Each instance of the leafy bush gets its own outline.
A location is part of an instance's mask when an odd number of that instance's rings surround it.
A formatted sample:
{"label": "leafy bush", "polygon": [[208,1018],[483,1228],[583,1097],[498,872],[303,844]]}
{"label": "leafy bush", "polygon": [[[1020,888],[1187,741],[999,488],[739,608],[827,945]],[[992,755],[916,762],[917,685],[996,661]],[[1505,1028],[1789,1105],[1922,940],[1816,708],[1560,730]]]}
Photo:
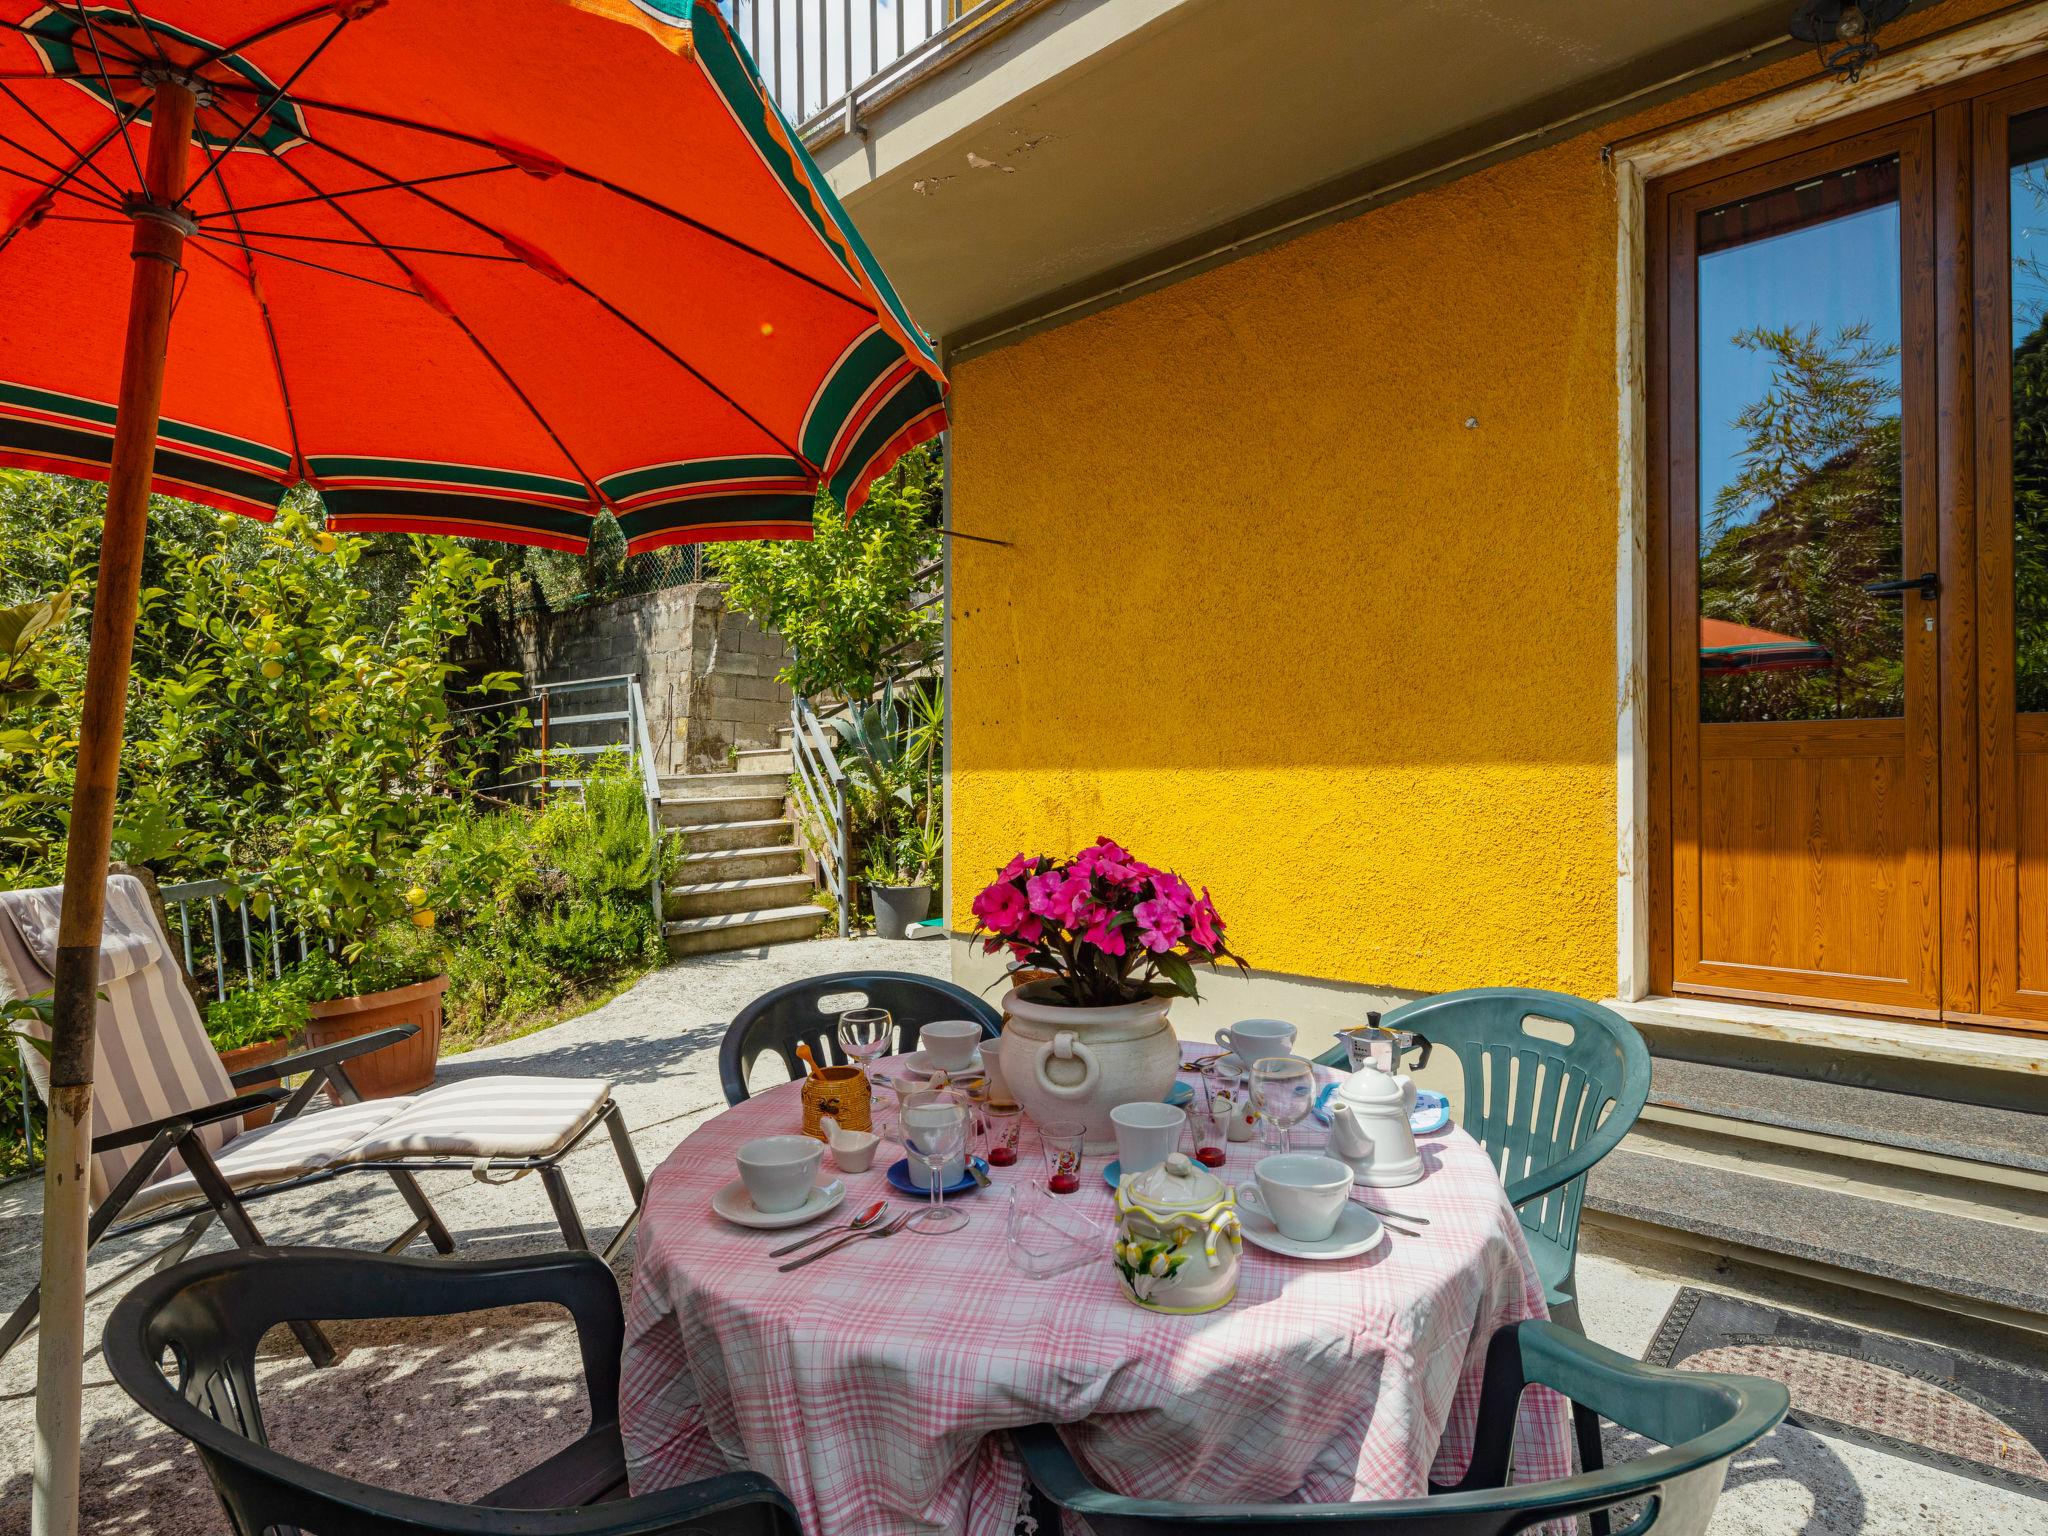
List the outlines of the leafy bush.
{"label": "leafy bush", "polygon": [[216,1050],[224,1052],[260,1043],[289,1040],[303,1030],[308,1016],[306,1000],[297,986],[275,981],[252,989],[232,991],[227,996],[208,1005],[205,1018],[206,1031]]}
{"label": "leafy bush", "polygon": [[916,607],[919,571],[940,558],[939,512],[941,492],[938,454],[928,447],[906,454],[891,472],[875,483],[857,518],[849,521],[830,498],[818,498],[811,541],[735,542],[719,546],[715,565],[730,604],[786,638],[793,657],[777,676],[796,693],[809,697],[863,698],[877,689],[890,666],[917,665],[936,652],[943,624],[938,606]]}

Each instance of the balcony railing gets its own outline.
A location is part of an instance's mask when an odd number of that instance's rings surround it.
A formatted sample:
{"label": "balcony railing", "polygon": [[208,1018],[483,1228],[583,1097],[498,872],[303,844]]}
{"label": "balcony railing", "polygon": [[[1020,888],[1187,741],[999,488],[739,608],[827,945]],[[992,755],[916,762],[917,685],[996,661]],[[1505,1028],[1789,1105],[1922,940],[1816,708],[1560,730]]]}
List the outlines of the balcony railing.
{"label": "balcony railing", "polygon": [[1021,14],[1043,0],[719,0],[729,22],[756,62],[758,71],[785,117],[813,144],[859,127],[862,109],[896,92],[956,51],[985,36],[995,22]]}

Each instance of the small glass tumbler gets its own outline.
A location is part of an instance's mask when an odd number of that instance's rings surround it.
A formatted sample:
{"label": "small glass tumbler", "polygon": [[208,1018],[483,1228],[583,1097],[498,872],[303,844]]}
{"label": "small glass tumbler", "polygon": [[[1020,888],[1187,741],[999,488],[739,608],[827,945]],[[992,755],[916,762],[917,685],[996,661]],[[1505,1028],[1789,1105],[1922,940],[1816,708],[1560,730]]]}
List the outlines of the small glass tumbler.
{"label": "small glass tumbler", "polygon": [[1188,1125],[1195,1160],[1207,1168],[1221,1167],[1227,1160],[1227,1127],[1221,1107],[1217,1104],[1213,1087],[1205,1076],[1199,1109],[1191,1104]]}
{"label": "small glass tumbler", "polygon": [[1040,1126],[1047,1173],[1047,1190],[1057,1194],[1075,1193],[1080,1189],[1080,1172],[1086,1128],[1081,1122],[1048,1122]]}
{"label": "small glass tumbler", "polygon": [[1008,1167],[1018,1162],[1023,1118],[1021,1106],[1016,1103],[991,1100],[983,1107],[986,1129],[985,1158],[992,1167]]}

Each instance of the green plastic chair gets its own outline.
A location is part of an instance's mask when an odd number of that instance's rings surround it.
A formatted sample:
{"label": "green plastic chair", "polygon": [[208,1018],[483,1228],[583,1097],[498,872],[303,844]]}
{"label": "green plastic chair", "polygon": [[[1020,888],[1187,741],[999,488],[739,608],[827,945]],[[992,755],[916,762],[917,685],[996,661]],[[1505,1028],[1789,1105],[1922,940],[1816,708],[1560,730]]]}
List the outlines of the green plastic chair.
{"label": "green plastic chair", "polygon": [[[1570,995],[1533,989],[1485,988],[1447,993],[1406,1003],[1377,1021],[1385,1028],[1410,1031],[1434,1048],[1448,1048],[1457,1056],[1464,1073],[1463,1127],[1490,1155],[1519,1216],[1555,1319],[1576,1329],[1575,1260],[1586,1175],[1632,1128],[1647,1100],[1651,1078],[1651,1057],[1637,1030],[1612,1010]],[[1571,1027],[1569,1044],[1545,1039],[1524,1027],[1530,1017],[1554,1021]],[[1318,1060],[1339,1068],[1348,1065],[1342,1043]]]}
{"label": "green plastic chair", "polygon": [[[1471,1465],[1460,1482],[1422,1497],[1354,1504],[1259,1504],[1204,1506],[1118,1496],[1092,1483],[1051,1424],[1011,1432],[1033,1490],[1033,1510],[1040,1532],[1059,1529],[1048,1504],[1074,1513],[1095,1536],[1161,1536],[1165,1532],[1199,1531],[1237,1536],[1300,1536],[1305,1528],[1329,1536],[1509,1536],[1584,1514],[1601,1523],[1620,1505],[1642,1504],[1625,1536],[1694,1536],[1705,1529],[1734,1456],[1775,1427],[1789,1410],[1789,1394],[1781,1384],[1760,1378],[1669,1370],[1633,1361],[1554,1324],[1531,1320],[1500,1330],[1490,1342]],[[1663,1447],[1614,1467],[1546,1482],[1509,1485],[1517,1407],[1526,1386],[1549,1386],[1573,1401],[1574,1408],[1602,1416]]]}

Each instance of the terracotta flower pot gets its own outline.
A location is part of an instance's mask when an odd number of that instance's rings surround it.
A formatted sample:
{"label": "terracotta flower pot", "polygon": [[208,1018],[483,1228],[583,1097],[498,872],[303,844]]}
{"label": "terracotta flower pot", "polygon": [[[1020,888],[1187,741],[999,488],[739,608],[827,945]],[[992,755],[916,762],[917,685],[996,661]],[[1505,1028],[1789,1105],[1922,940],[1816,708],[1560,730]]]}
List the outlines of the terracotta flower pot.
{"label": "terracotta flower pot", "polygon": [[[235,1073],[281,1060],[289,1052],[290,1042],[286,1039],[259,1042],[217,1052],[224,1070],[232,1077]],[[266,1107],[244,1113],[241,1120],[244,1132],[270,1123],[274,1114],[274,1108]],[[257,1091],[277,1084],[259,1084],[247,1091]]]}
{"label": "terracotta flower pot", "polygon": [[316,1049],[378,1030],[405,1024],[417,1024],[418,1032],[406,1040],[345,1062],[347,1075],[364,1098],[376,1099],[420,1092],[433,1082],[443,1019],[443,997],[450,979],[444,974],[420,983],[379,992],[309,1004],[310,1018],[305,1030],[307,1048]]}

